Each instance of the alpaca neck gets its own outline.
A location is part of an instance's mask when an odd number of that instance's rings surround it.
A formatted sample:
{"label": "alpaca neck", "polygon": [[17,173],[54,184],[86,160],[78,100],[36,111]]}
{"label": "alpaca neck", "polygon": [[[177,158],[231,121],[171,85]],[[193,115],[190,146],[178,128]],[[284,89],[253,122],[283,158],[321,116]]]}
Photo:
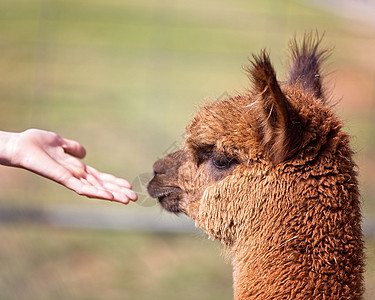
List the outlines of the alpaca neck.
{"label": "alpaca neck", "polygon": [[271,299],[274,297],[279,298],[283,295],[292,295],[292,286],[287,287],[286,283],[292,272],[288,273],[285,269],[290,258],[288,253],[283,253],[276,248],[270,245],[262,244],[257,245],[253,242],[248,242],[247,244],[232,248],[233,281],[234,289],[234,299],[238,300],[249,299]]}
{"label": "alpaca neck", "polygon": [[231,249],[232,255],[234,295],[234,300],[253,299],[293,299],[297,298],[306,299],[322,298],[327,299],[361,299],[362,291],[362,246],[360,242],[349,246],[348,252],[341,248],[343,244],[334,245],[336,239],[328,237],[321,242],[315,242],[304,235],[291,235],[287,236],[280,233],[274,232],[270,229],[266,229],[265,232],[237,242]]}

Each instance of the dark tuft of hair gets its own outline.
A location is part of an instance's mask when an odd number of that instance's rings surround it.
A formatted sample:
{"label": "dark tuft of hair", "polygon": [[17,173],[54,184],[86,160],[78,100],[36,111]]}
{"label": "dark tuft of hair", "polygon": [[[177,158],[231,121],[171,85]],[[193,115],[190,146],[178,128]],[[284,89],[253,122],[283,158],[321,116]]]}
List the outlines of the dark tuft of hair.
{"label": "dark tuft of hair", "polygon": [[319,36],[318,32],[311,32],[305,34],[302,42],[298,42],[295,36],[290,42],[289,45],[291,56],[291,65],[289,72],[288,84],[291,85],[297,84],[301,85],[304,90],[313,94],[315,98],[323,100],[324,96],[322,85],[322,79],[321,66],[325,59],[330,55],[331,51],[327,49],[320,50],[319,47],[324,35]]}

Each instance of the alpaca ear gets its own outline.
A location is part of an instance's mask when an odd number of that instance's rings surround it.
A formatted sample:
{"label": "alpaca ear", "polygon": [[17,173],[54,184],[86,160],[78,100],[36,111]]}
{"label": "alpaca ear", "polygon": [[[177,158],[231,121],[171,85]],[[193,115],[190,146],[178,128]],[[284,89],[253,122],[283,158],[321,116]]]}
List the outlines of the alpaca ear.
{"label": "alpaca ear", "polygon": [[249,73],[250,78],[253,82],[256,94],[260,97],[252,105],[256,111],[254,111],[259,121],[261,139],[263,144],[275,165],[291,157],[297,152],[302,140],[302,132],[304,125],[303,120],[295,109],[288,100],[282,91],[276,78],[276,74],[266,51],[264,51],[258,56],[253,55],[254,60],[251,67],[247,69]]}
{"label": "alpaca ear", "polygon": [[315,34],[311,33],[306,33],[302,42],[299,44],[295,38],[292,39],[289,44],[291,55],[291,59],[292,61],[289,72],[288,84],[291,85],[299,84],[305,91],[313,95],[317,99],[321,99],[323,102],[323,96],[321,77],[321,62],[329,55],[330,51],[326,50],[319,51],[318,48],[323,37],[319,37],[318,33]]}

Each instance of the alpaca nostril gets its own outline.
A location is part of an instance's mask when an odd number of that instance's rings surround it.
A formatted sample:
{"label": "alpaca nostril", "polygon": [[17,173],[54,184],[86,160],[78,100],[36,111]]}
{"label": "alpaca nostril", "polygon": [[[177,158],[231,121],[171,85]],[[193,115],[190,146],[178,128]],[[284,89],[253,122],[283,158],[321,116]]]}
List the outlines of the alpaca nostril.
{"label": "alpaca nostril", "polygon": [[165,168],[162,168],[161,164],[157,162],[160,162],[158,161],[155,163],[154,164],[152,170],[153,168],[153,176],[155,176],[161,174],[165,174]]}
{"label": "alpaca nostril", "polygon": [[168,175],[173,176],[177,175],[177,171],[183,161],[183,158],[185,158],[184,154],[181,150],[170,154],[158,160],[154,163],[152,168],[154,176],[159,175]]}
{"label": "alpaca nostril", "polygon": [[155,176],[159,174],[160,173],[156,171],[154,167],[152,169],[152,176]]}

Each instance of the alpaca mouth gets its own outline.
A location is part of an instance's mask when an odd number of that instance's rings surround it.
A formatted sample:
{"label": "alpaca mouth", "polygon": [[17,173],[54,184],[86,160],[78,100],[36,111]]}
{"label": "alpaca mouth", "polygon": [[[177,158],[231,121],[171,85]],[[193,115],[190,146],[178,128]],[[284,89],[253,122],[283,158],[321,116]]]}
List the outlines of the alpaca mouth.
{"label": "alpaca mouth", "polygon": [[167,194],[164,194],[158,197],[158,200],[161,206],[166,210],[172,213],[178,214],[179,213],[183,212],[180,206],[181,193],[171,193]]}
{"label": "alpaca mouth", "polygon": [[147,187],[148,192],[150,196],[154,198],[158,198],[159,200],[167,198],[175,194],[179,194],[181,193],[181,189],[179,187],[175,186],[162,186],[159,181],[155,176],[149,183]]}
{"label": "alpaca mouth", "polygon": [[148,191],[151,197],[160,199],[161,198],[166,198],[181,191],[181,189],[177,187],[155,187],[151,182],[148,187]]}
{"label": "alpaca mouth", "polygon": [[147,188],[149,193],[151,197],[156,198],[157,198],[159,202],[163,208],[170,212],[177,213],[181,212],[180,208],[179,207],[179,203],[181,198],[181,194],[182,190],[178,187],[174,186],[168,186],[164,187],[160,186],[153,180],[152,179]]}

